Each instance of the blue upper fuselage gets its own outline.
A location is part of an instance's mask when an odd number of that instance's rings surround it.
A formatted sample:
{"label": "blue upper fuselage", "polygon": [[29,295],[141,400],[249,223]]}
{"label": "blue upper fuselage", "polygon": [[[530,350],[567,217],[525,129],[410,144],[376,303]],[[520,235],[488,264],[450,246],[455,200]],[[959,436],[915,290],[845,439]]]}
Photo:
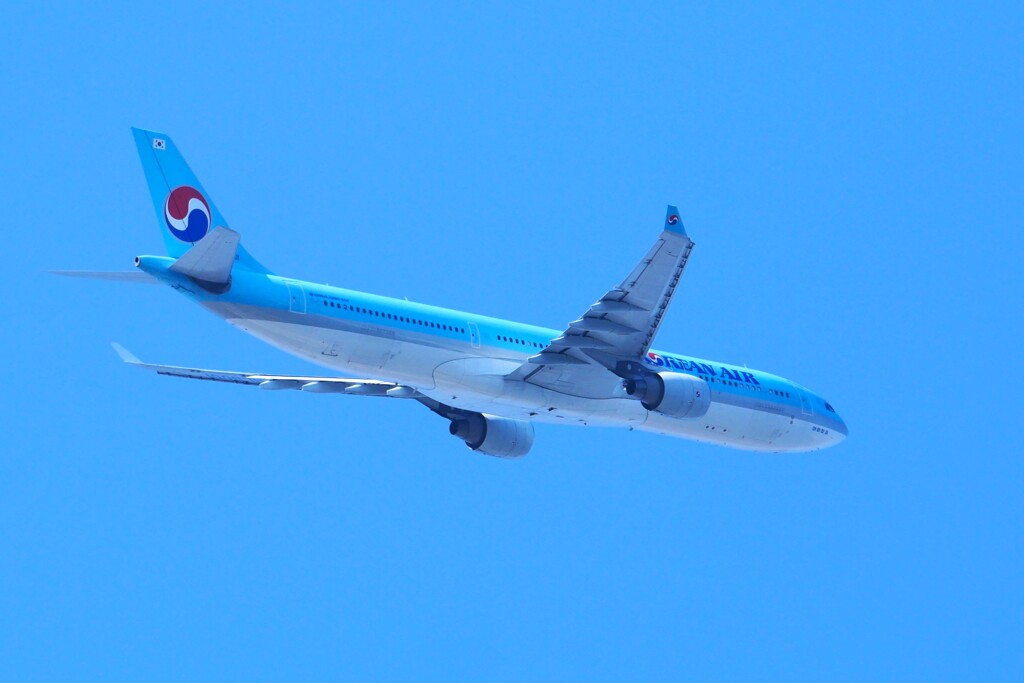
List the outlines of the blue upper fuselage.
{"label": "blue upper fuselage", "polygon": [[[201,303],[214,302],[222,305],[266,309],[270,311],[308,313],[394,330],[408,330],[437,339],[437,344],[479,348],[481,353],[494,357],[521,360],[541,352],[561,331],[371,294],[235,268],[231,287],[221,295],[208,292],[187,277],[168,270],[175,258],[144,255],[136,263],[141,269]],[[761,371],[652,349],[644,360],[652,371],[684,373],[704,379],[719,393],[748,397],[787,408],[792,412],[845,435],[847,429],[842,419],[823,398],[784,378]]]}

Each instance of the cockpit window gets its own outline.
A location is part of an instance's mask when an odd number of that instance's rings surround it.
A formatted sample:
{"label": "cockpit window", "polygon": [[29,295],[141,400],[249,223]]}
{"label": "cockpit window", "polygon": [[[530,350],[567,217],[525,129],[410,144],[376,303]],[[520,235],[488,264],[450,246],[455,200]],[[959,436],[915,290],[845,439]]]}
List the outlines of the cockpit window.
{"label": "cockpit window", "polygon": [[825,408],[830,412],[835,413],[835,411],[833,407],[827,402],[825,402]]}

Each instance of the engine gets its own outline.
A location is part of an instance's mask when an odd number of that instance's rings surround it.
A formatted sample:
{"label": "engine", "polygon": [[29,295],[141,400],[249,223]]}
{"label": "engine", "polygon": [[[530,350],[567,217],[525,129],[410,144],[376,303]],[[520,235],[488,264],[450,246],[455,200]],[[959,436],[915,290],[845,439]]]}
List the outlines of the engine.
{"label": "engine", "polygon": [[466,413],[452,419],[449,430],[451,434],[464,440],[469,448],[480,453],[503,458],[518,458],[526,455],[532,447],[534,439],[534,429],[532,423],[477,413]]}
{"label": "engine", "polygon": [[645,409],[678,418],[699,418],[706,414],[710,406],[710,388],[706,380],[686,374],[663,372],[625,381],[625,389],[629,395],[640,399]]}

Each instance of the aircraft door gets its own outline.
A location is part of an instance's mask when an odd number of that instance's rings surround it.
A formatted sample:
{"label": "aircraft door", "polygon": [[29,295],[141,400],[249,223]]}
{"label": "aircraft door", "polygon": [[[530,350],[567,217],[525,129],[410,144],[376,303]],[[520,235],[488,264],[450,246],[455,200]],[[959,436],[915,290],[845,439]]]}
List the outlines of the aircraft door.
{"label": "aircraft door", "polygon": [[471,344],[472,348],[478,349],[481,345],[481,340],[479,328],[477,324],[473,322],[468,322],[467,327],[469,331]]}
{"label": "aircraft door", "polygon": [[805,415],[811,415],[813,412],[811,407],[810,400],[808,396],[806,391],[802,390],[798,390],[799,395],[801,404],[802,413]]}
{"label": "aircraft door", "polygon": [[305,292],[301,285],[297,283],[286,283],[289,294],[289,310],[294,313],[306,314],[306,309]]}

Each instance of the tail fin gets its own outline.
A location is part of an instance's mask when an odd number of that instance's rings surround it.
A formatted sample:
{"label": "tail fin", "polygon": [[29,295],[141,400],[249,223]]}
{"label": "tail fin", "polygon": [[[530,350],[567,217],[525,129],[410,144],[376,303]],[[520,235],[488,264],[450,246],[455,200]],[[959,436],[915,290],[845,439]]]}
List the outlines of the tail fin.
{"label": "tail fin", "polygon": [[[227,227],[227,223],[178,150],[172,139],[164,134],[132,127],[133,134],[164,241],[169,255],[173,257],[180,257],[217,227]],[[237,253],[237,264],[249,270],[264,272],[270,272],[239,246]]]}

